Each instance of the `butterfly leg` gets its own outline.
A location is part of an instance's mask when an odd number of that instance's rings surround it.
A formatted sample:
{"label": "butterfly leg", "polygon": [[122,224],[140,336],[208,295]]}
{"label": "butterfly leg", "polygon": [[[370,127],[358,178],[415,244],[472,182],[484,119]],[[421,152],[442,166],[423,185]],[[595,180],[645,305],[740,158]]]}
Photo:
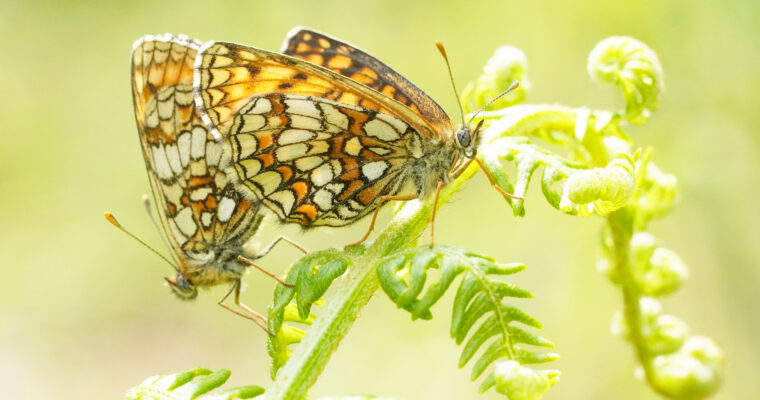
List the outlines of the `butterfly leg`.
{"label": "butterfly leg", "polygon": [[267,254],[281,241],[289,243],[306,254],[309,252],[307,250],[295,242],[285,236],[281,235],[252,258],[253,260],[245,257],[241,255],[237,257],[238,261],[256,268],[271,277],[284,286],[288,287],[292,287],[293,285],[282,280],[273,273],[265,269],[253,261],[254,260],[263,257]]}
{"label": "butterfly leg", "polygon": [[356,242],[347,245],[344,247],[350,247],[358,245],[365,241],[369,236],[374,229],[374,225],[378,214],[383,203],[390,200],[406,201],[411,200],[418,198],[414,195],[406,195],[402,196],[398,195],[386,195],[380,197],[371,221],[370,226],[368,230],[362,238]]}
{"label": "butterfly leg", "polygon": [[241,255],[237,255],[237,260],[243,263],[253,267],[259,270],[272,278],[282,285],[287,287],[291,287],[294,285],[284,281],[276,275],[262,267],[256,263],[252,260]]}
{"label": "butterfly leg", "polygon": [[[266,317],[245,305],[239,301],[241,280],[234,280],[229,289],[219,300],[217,304],[229,311],[242,317],[250,320],[257,324],[261,328],[270,335],[273,335],[266,325],[267,321]],[[248,313],[244,313],[231,307],[223,302],[234,292],[235,294],[234,298],[235,304]]]}
{"label": "butterfly leg", "polygon": [[285,241],[304,253],[304,254],[308,254],[308,250],[298,244],[292,240],[285,236],[280,235],[271,243],[255,256],[254,259],[257,259],[263,257],[269,253],[274,247],[276,245],[281,241]]}
{"label": "butterfly leg", "polygon": [[471,158],[462,165],[455,173],[451,175],[450,179],[453,180],[458,178],[469,166],[472,163],[473,159]]}
{"label": "butterfly leg", "polygon": [[432,248],[434,244],[434,223],[437,210],[437,206],[439,195],[444,183],[443,181],[438,181],[436,189],[434,198],[433,207],[430,219],[430,248]]}
{"label": "butterfly leg", "polygon": [[474,158],[475,162],[477,162],[481,169],[485,174],[489,181],[492,186],[504,196],[512,199],[519,200],[523,200],[523,198],[506,192],[505,190],[496,184],[492,176],[488,173],[486,168],[478,158]]}

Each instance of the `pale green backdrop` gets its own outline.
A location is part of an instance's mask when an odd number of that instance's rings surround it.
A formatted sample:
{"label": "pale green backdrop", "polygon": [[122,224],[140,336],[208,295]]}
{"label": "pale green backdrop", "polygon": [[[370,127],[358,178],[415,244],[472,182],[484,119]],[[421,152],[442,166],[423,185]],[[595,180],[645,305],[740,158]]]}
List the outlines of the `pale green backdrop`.
{"label": "pale green backdrop", "polygon": [[[140,204],[140,194],[149,191],[132,112],[128,59],[133,40],[147,33],[175,32],[208,39],[235,41],[277,50],[285,33],[297,24],[325,31],[368,50],[410,78],[456,116],[454,100],[444,66],[432,43],[437,39],[446,44],[460,88],[474,77],[497,46],[511,43],[526,52],[533,89],[528,101],[605,107],[620,101],[611,90],[596,87],[585,74],[585,58],[596,42],[610,35],[631,35],[655,48],[665,68],[667,88],[658,111],[647,126],[628,130],[639,144],[654,146],[656,163],[679,177],[680,204],[670,217],[651,226],[664,245],[679,252],[693,274],[682,290],[664,302],[667,311],[684,319],[696,333],[712,336],[727,351],[726,381],[717,399],[750,399],[759,396],[758,362],[760,259],[760,185],[758,93],[760,89],[760,4],[756,0],[736,1],[414,1],[235,1],[42,2],[5,0],[0,8],[0,286],[0,398],[117,399],[146,376],[198,366],[232,369],[231,384],[269,384],[264,334],[252,324],[215,306],[220,290],[201,294],[193,304],[174,300],[162,283],[170,267],[107,224],[101,214],[108,209],[146,241],[161,246]],[[609,319],[620,304],[620,295],[594,268],[600,219],[563,216],[546,204],[535,186],[529,194],[526,218],[517,220],[481,175],[469,183],[438,216],[438,241],[465,246],[503,261],[524,261],[530,268],[513,279],[536,295],[536,299],[518,303],[544,323],[543,335],[555,341],[563,358],[551,366],[562,369],[563,378],[547,399],[655,399],[653,392],[633,379],[632,349],[609,333]],[[447,337],[451,296],[434,308],[435,320],[414,323],[378,292],[327,367],[312,395],[371,393],[411,400],[476,398],[476,385],[468,381],[469,371],[455,369],[460,349]],[[368,227],[366,220],[349,229],[307,232],[271,223],[264,230],[264,241],[284,231],[312,250],[353,241]],[[245,302],[263,311],[270,298],[274,283],[257,273],[246,276]],[[286,245],[261,261],[279,273],[298,255]],[[500,398],[492,391],[482,399]]]}

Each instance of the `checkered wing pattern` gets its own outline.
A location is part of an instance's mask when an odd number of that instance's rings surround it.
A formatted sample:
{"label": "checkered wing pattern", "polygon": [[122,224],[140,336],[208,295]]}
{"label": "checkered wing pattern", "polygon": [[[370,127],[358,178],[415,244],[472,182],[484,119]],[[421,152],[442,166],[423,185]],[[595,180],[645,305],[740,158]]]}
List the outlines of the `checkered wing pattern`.
{"label": "checkered wing pattern", "polygon": [[192,80],[194,60],[201,43],[184,36],[165,35],[145,36],[135,43],[132,54],[132,82],[135,113],[144,157],[153,193],[164,230],[185,275],[197,285],[212,284],[220,280],[219,269],[203,267],[222,263],[219,258],[226,248],[236,252],[255,231],[260,221],[257,211],[259,204],[242,196],[219,166],[222,156],[222,145],[216,142],[202,122],[193,100]]}
{"label": "checkered wing pattern", "polygon": [[341,226],[360,218],[374,209],[380,196],[398,194],[409,172],[410,162],[421,155],[422,147],[418,134],[406,123],[389,115],[367,109],[311,96],[271,93],[255,98],[239,111],[230,128],[235,133],[227,136],[225,154],[229,155],[234,176],[239,178],[244,186],[278,215],[280,219],[306,226]]}
{"label": "checkered wing pattern", "polygon": [[[323,225],[338,226],[349,224],[375,209],[380,196],[399,194],[426,195],[432,185],[421,182],[420,173],[426,174],[425,179],[436,183],[454,162],[453,155],[438,137],[438,131],[411,108],[369,87],[325,68],[284,55],[229,43],[209,42],[200,49],[195,66],[196,102],[206,126],[225,144],[223,164],[232,178],[240,182],[239,188],[253,199],[260,199],[283,220],[298,223],[306,227]],[[425,159],[430,153],[444,166],[431,170]]]}
{"label": "checkered wing pattern", "polygon": [[405,105],[431,123],[436,129],[441,130],[452,127],[452,122],[440,106],[430,97],[410,81],[378,59],[363,51],[351,45],[319,32],[304,27],[296,27],[287,35],[282,47],[282,53],[300,59],[319,65],[367,86]]}

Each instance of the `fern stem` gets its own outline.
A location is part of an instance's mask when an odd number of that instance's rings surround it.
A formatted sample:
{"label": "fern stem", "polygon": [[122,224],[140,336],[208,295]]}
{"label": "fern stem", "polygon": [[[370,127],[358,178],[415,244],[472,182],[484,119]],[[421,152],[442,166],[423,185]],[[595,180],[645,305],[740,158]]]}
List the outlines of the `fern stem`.
{"label": "fern stem", "polygon": [[[416,239],[427,227],[433,207],[432,198],[425,201],[410,201],[402,208],[364,254],[358,257],[346,274],[338,283],[336,293],[322,310],[301,342],[296,348],[287,363],[280,369],[272,386],[266,393],[264,399],[269,400],[300,400],[306,398],[308,389],[313,385],[342,339],[346,335],[362,309],[379,287],[379,281],[377,273],[377,260],[416,243]],[[442,189],[439,195],[438,209],[460,188],[463,183],[474,175],[478,168],[476,163],[472,163],[469,168],[454,181]]]}
{"label": "fern stem", "polygon": [[629,251],[630,243],[633,233],[633,213],[626,207],[612,213],[607,217],[608,225],[611,231],[614,245],[613,249],[615,265],[620,281],[624,304],[624,316],[629,333],[629,339],[633,345],[636,356],[644,372],[647,382],[651,388],[663,396],[668,397],[667,393],[662,392],[654,382],[654,372],[652,366],[652,358],[646,349],[642,332],[642,318],[640,304],[641,297],[635,282],[631,268]]}

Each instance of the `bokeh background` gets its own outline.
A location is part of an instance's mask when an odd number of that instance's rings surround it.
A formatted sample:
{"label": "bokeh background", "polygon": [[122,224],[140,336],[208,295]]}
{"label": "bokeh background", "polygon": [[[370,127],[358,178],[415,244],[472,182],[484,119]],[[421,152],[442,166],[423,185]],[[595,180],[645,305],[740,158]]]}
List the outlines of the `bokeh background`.
{"label": "bokeh background", "polygon": [[[131,43],[143,34],[173,32],[200,38],[235,41],[277,50],[284,35],[296,24],[328,32],[373,53],[419,85],[455,115],[455,102],[442,61],[432,44],[437,39],[446,44],[460,88],[476,75],[498,45],[513,44],[527,53],[533,90],[527,101],[607,108],[621,105],[616,92],[593,85],[585,72],[586,55],[599,40],[612,35],[629,35],[644,41],[660,55],[668,85],[659,109],[648,125],[627,130],[640,145],[654,146],[656,163],[679,178],[681,202],[669,217],[651,226],[663,245],[679,252],[693,274],[682,290],[664,302],[667,311],[685,320],[694,332],[714,338],[727,352],[726,380],[716,399],[748,399],[760,396],[760,380],[756,378],[760,330],[760,245],[759,115],[757,97],[760,92],[760,4],[756,1],[503,1],[351,1],[117,2],[4,0],[0,12],[0,330],[0,398],[117,399],[144,378],[197,366],[232,369],[231,384],[270,384],[264,334],[252,324],[215,306],[222,289],[201,294],[195,302],[183,303],[173,298],[161,282],[171,269],[159,259],[105,222],[101,214],[108,208],[133,232],[158,248],[163,248],[139,201],[149,189],[133,117],[129,72]],[[512,280],[535,293],[536,299],[517,303],[545,323],[541,333],[555,342],[563,359],[546,367],[562,369],[564,375],[547,399],[656,399],[649,389],[634,379],[631,347],[609,333],[610,316],[621,306],[620,294],[594,267],[600,218],[579,219],[559,214],[545,202],[535,186],[528,195],[526,218],[517,219],[479,175],[438,216],[437,240],[464,246],[504,261],[523,261],[530,267]],[[456,366],[460,351],[448,337],[451,295],[440,302],[432,322],[414,322],[379,292],[369,304],[313,389],[312,396],[367,393],[408,399],[501,398],[493,392],[476,398],[476,385]],[[263,230],[262,242],[284,232],[312,250],[354,241],[368,226],[365,220],[350,229],[301,231],[271,223]],[[263,311],[271,298],[274,282],[254,272],[248,275],[244,301]],[[261,262],[279,273],[299,254],[284,245]]]}

